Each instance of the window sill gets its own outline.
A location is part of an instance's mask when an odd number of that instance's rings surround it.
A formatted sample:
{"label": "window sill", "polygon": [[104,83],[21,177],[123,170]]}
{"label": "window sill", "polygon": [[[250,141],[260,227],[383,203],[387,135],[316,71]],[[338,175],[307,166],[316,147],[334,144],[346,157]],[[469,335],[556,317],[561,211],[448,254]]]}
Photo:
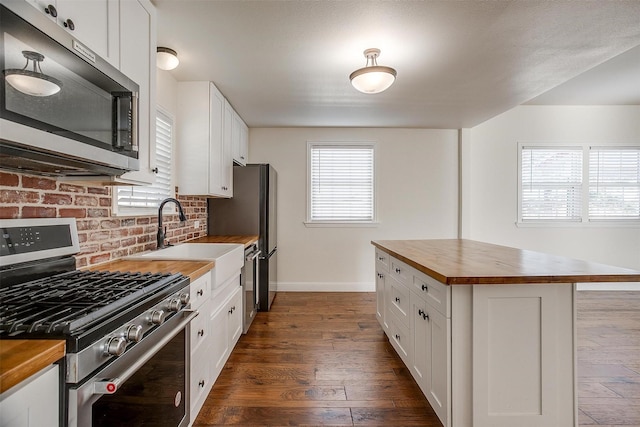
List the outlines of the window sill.
{"label": "window sill", "polygon": [[339,222],[323,221],[325,222],[317,221],[306,221],[302,223],[304,223],[305,227],[310,228],[368,228],[379,227],[379,222]]}
{"label": "window sill", "polygon": [[515,222],[517,228],[574,228],[578,227],[595,228],[636,228],[640,226],[640,221],[634,220],[612,220],[608,221],[604,220],[595,220],[591,221],[576,222],[548,221]]}

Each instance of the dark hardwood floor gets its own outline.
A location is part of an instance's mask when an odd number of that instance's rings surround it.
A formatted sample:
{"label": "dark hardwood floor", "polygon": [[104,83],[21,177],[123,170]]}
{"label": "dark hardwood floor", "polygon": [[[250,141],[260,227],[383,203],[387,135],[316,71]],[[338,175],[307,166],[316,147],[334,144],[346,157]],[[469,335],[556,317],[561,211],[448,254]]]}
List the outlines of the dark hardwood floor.
{"label": "dark hardwood floor", "polygon": [[601,425],[616,427],[640,427],[640,292],[591,292],[580,291],[578,295],[578,397],[580,426]]}
{"label": "dark hardwood floor", "polygon": [[[279,293],[270,312],[259,313],[247,335],[242,336],[206,401],[193,426],[233,425],[238,426],[298,426],[323,425],[346,426],[411,426],[442,427],[440,423],[408,371],[385,337],[375,317],[375,293]],[[580,292],[578,299],[579,418],[580,426],[596,425],[640,427],[640,292]]]}

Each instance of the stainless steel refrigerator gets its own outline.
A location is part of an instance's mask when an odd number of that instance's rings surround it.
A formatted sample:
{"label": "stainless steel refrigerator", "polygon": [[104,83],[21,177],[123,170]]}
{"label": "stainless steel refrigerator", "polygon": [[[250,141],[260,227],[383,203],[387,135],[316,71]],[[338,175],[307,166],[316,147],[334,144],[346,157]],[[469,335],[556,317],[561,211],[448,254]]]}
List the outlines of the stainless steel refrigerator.
{"label": "stainless steel refrigerator", "polygon": [[277,234],[276,223],[277,213],[276,198],[277,174],[274,168],[268,164],[249,164],[243,167],[235,165],[233,171],[233,197],[229,199],[208,199],[208,235],[259,235],[258,247],[260,251],[258,289],[260,311],[269,311],[277,290]]}

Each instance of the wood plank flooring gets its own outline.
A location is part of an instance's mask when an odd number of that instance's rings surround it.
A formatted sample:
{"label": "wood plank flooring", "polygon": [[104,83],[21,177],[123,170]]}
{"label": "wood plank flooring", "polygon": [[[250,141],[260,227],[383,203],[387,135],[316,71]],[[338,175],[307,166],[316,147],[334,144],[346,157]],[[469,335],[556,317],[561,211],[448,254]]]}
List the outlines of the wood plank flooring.
{"label": "wood plank flooring", "polygon": [[[385,337],[375,317],[375,293],[279,293],[270,312],[258,314],[248,334],[242,336],[206,401],[193,426],[299,426],[322,425],[345,426],[411,426],[442,427],[438,419],[409,373]],[[578,366],[579,420],[580,426],[640,427],[640,292],[580,292],[578,299]]]}
{"label": "wood plank flooring", "polygon": [[193,426],[233,425],[238,426],[298,426],[321,425],[344,426],[410,426],[441,427],[441,424],[406,368],[385,337],[375,317],[375,293],[294,293],[278,293],[270,312],[259,312],[247,335],[242,336],[206,401]]}
{"label": "wood plank flooring", "polygon": [[578,390],[579,420],[580,426],[596,425],[618,427],[640,427],[640,292],[612,292],[580,291],[578,295]]}

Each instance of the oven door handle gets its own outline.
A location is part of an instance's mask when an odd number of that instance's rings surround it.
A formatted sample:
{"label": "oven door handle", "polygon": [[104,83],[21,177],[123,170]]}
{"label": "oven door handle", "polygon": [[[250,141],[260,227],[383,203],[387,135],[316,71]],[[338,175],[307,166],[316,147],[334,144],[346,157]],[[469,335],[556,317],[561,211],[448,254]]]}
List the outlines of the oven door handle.
{"label": "oven door handle", "polygon": [[145,354],[145,356],[136,360],[120,375],[117,378],[98,380],[94,382],[94,387],[93,394],[113,394],[118,390],[119,386],[125,382],[146,363],[163,347],[168,343],[200,313],[194,310],[182,310],[184,317],[176,327],[166,334],[150,349]]}

